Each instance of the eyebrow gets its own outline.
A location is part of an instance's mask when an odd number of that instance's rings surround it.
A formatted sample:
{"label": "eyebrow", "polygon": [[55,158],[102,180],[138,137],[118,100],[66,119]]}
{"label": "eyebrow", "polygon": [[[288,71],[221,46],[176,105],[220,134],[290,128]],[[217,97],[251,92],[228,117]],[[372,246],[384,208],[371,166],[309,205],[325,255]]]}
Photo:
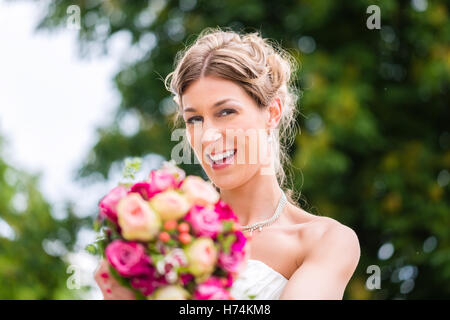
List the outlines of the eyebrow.
{"label": "eyebrow", "polygon": [[[221,100],[215,103],[214,103],[212,107],[215,108],[230,101],[234,101],[238,102],[236,100],[228,98]],[[194,108],[187,108],[183,110],[183,113],[188,112],[196,112],[196,109]]]}

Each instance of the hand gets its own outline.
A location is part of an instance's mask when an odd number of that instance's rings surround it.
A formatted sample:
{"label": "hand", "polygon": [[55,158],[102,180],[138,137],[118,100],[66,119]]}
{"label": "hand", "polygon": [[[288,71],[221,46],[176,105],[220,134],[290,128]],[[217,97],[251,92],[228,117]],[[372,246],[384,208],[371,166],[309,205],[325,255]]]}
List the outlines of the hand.
{"label": "hand", "polygon": [[105,300],[135,300],[136,298],[135,293],[131,290],[123,286],[110,274],[109,269],[109,264],[106,259],[102,259],[99,266],[94,275],[94,278],[102,292]]}

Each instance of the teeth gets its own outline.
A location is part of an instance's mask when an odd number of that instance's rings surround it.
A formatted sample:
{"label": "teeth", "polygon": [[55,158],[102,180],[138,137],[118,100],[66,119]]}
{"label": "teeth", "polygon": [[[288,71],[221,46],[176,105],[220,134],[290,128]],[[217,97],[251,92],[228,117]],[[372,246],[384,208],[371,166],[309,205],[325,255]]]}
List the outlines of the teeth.
{"label": "teeth", "polygon": [[208,155],[211,159],[212,160],[216,162],[224,158],[226,158],[234,154],[235,151],[233,150],[231,150],[223,153],[212,155],[210,154]]}

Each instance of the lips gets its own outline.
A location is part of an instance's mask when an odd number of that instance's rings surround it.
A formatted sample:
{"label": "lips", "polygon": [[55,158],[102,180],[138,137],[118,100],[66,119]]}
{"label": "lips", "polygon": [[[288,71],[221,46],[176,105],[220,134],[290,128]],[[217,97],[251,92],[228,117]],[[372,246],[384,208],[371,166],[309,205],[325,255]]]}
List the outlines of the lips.
{"label": "lips", "polygon": [[233,150],[228,150],[223,152],[217,153],[212,153],[207,155],[208,161],[209,159],[210,164],[220,164],[226,162],[226,160],[231,158],[235,155],[237,150],[235,149],[231,149]]}
{"label": "lips", "polygon": [[208,154],[211,155],[216,155],[223,154],[234,150],[236,149],[228,149],[230,150],[225,150],[221,152],[214,152],[214,151]]}

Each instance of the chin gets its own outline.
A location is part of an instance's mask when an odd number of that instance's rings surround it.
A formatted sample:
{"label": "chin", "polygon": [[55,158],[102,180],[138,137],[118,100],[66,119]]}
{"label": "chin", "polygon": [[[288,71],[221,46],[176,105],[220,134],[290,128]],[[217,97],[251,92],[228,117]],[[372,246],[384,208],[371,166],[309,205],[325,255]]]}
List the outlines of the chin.
{"label": "chin", "polygon": [[211,181],[219,188],[225,190],[231,189],[235,187],[237,185],[239,185],[239,180],[242,180],[241,179],[237,173],[233,172],[229,172],[226,174],[216,174],[213,169],[209,169],[206,173]]}
{"label": "chin", "polygon": [[210,179],[216,186],[222,190],[230,190],[238,187],[242,185],[246,182],[252,177],[254,173],[254,169],[250,166],[241,167],[234,168],[230,168],[231,170],[215,173],[217,172],[209,167],[207,173]]}
{"label": "chin", "polygon": [[231,190],[237,187],[242,184],[238,181],[234,180],[235,181],[222,181],[225,179],[214,179],[216,180],[212,180],[217,187],[221,190]]}

